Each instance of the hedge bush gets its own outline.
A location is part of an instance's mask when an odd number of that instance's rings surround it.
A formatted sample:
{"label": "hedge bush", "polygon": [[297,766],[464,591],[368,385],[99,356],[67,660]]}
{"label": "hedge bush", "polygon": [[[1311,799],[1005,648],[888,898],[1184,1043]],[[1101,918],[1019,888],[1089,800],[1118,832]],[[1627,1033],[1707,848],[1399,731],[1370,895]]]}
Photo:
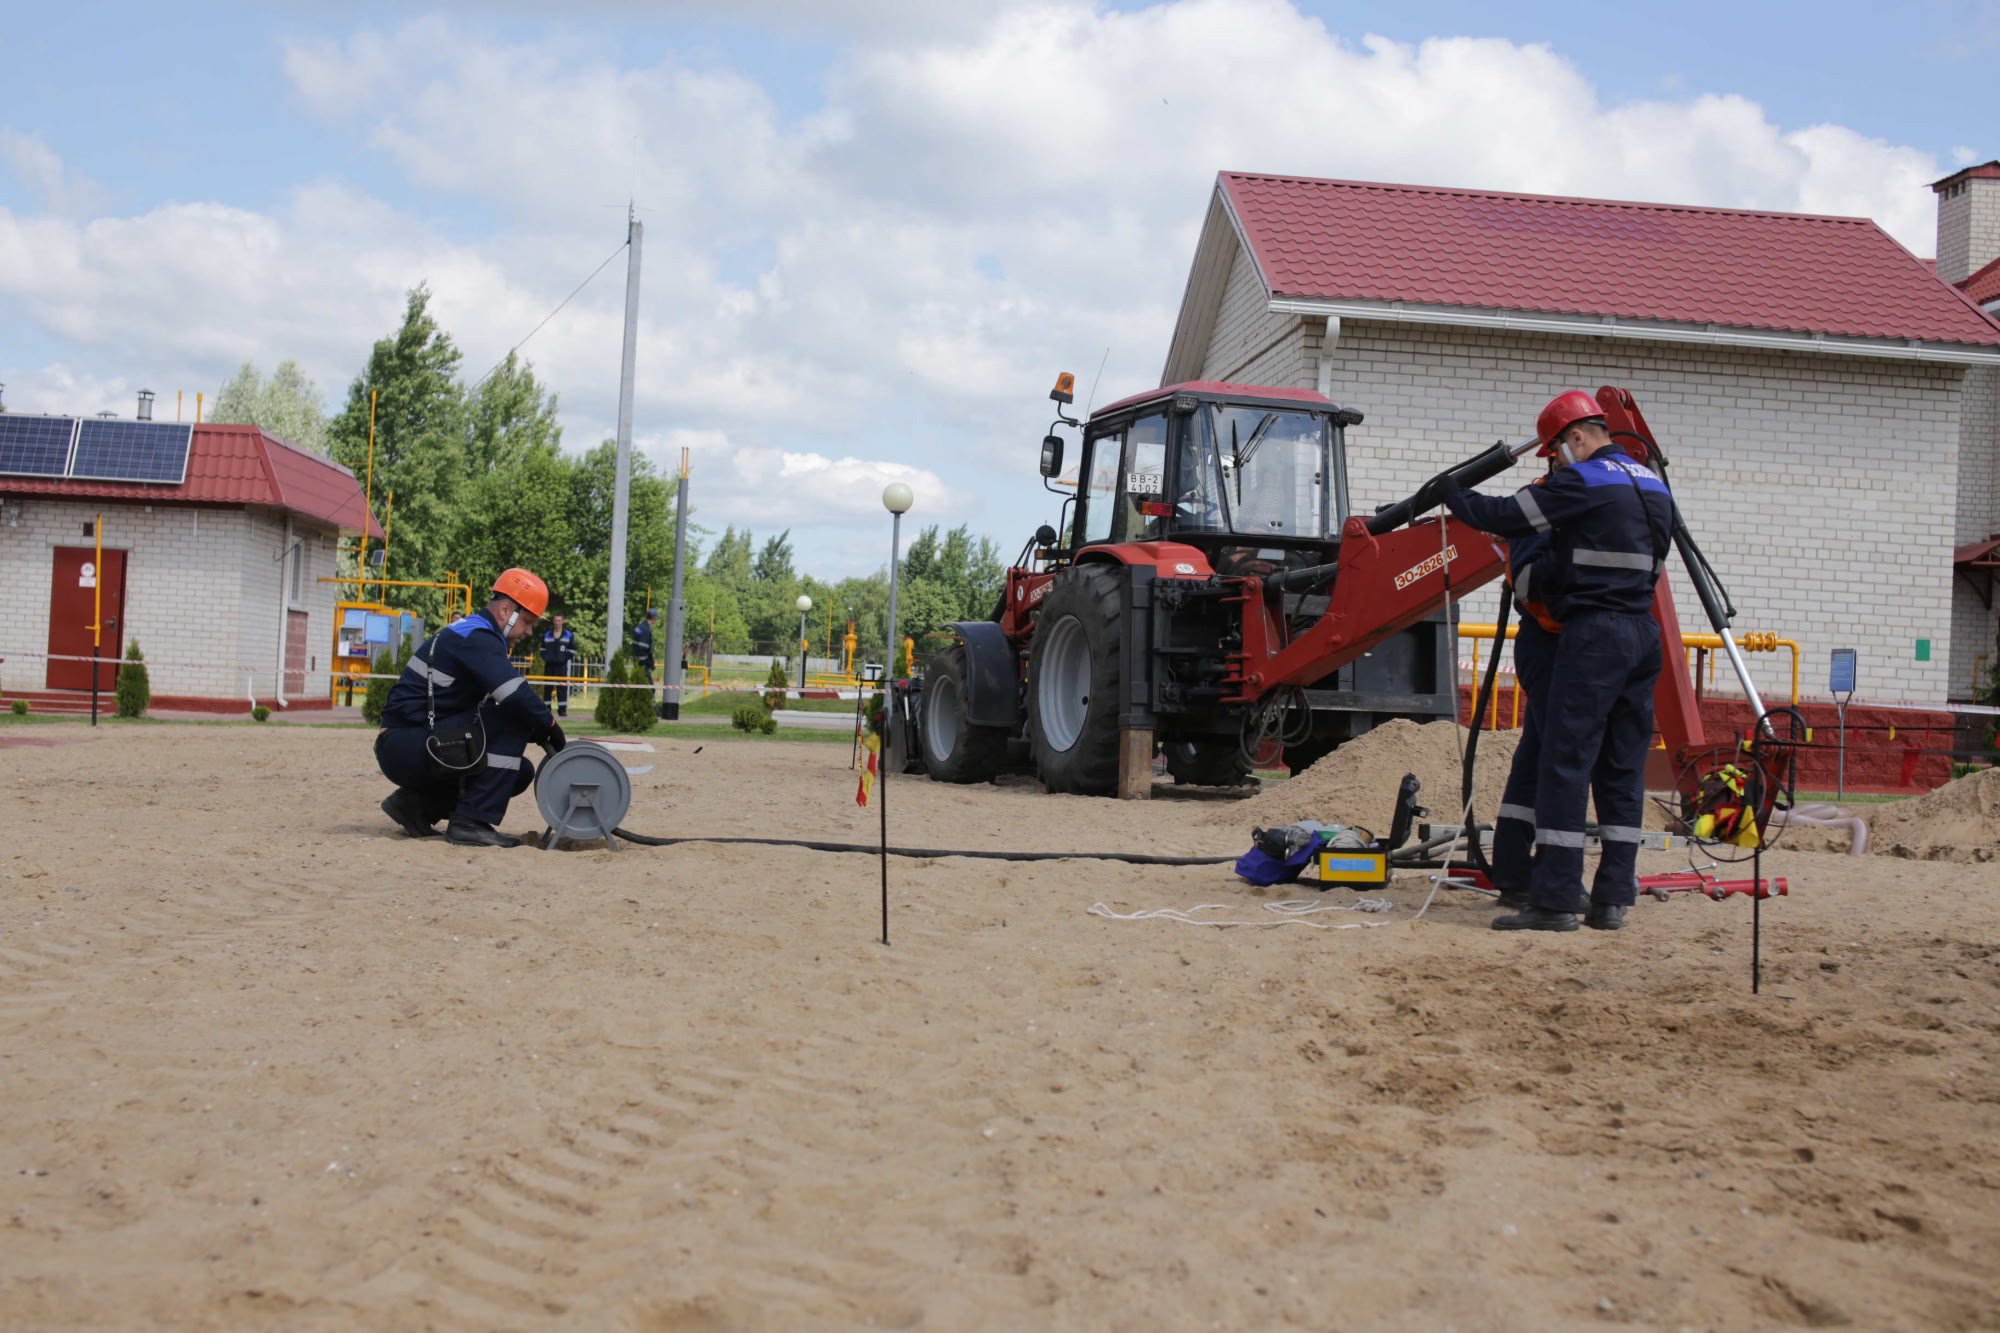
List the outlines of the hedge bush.
{"label": "hedge bush", "polygon": [[30,710],[26,700],[17,698],[10,704],[12,715],[17,716],[26,716]]}
{"label": "hedge bush", "polygon": [[374,659],[370,669],[373,677],[368,682],[362,705],[363,718],[370,725],[380,727],[396,669],[396,660],[388,649],[384,648]]}
{"label": "hedge bush", "polygon": [[134,718],[143,716],[150,702],[150,687],[147,669],[138,643],[134,639],[125,655],[125,662],[119,667],[116,679],[116,716]]}
{"label": "hedge bush", "polygon": [[785,692],[789,685],[788,672],[782,660],[774,659],[767,677],[763,700],[766,708],[773,711],[786,707],[786,696]]}
{"label": "hedge bush", "polygon": [[[599,692],[593,715],[599,724],[616,732],[638,734],[649,730],[659,721],[652,690],[645,688],[606,689]],[[646,685],[645,673],[631,663],[628,650],[621,648],[615,653],[607,670],[606,685]]]}
{"label": "hedge bush", "polygon": [[271,710],[266,706],[259,704],[251,710],[251,715],[256,722],[261,723],[267,722],[271,714]]}
{"label": "hedge bush", "polygon": [[776,719],[759,703],[752,701],[737,705],[732,714],[731,723],[735,729],[749,733],[773,734],[777,728]]}

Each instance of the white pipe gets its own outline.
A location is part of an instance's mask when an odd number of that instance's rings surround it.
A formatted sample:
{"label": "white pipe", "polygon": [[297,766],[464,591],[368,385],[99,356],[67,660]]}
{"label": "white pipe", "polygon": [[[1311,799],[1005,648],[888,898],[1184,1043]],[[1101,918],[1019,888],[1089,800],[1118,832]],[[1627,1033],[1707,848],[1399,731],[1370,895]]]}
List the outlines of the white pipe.
{"label": "white pipe", "polygon": [[[1858,817],[1848,816],[1827,817],[1803,814],[1800,810],[1774,811],[1770,821],[1775,828],[1794,825],[1818,828],[1843,829],[1850,834],[1849,856],[1862,856],[1867,854],[1869,845],[1869,830],[1866,821]],[[1830,807],[1815,806],[1811,809],[1822,809]]]}
{"label": "white pipe", "polygon": [[249,667],[242,667],[246,674],[246,691],[252,711],[258,706],[254,690],[254,669]]}
{"label": "white pipe", "polygon": [[302,551],[295,554],[292,515],[287,511],[285,519],[285,540],[280,560],[279,597],[279,615],[276,670],[277,676],[276,701],[280,709],[289,708],[284,693],[284,678],[288,645],[289,601],[289,577],[293,558],[303,559]]}

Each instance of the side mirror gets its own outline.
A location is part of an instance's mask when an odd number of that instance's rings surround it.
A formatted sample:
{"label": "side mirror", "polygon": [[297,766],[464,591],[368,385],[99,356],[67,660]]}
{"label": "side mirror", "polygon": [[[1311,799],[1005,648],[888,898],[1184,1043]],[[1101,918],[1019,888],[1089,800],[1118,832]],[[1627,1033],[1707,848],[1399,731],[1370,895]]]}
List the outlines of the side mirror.
{"label": "side mirror", "polygon": [[1042,442],[1040,460],[1040,474],[1045,478],[1052,479],[1058,476],[1062,467],[1064,448],[1064,440],[1059,436],[1050,433]]}

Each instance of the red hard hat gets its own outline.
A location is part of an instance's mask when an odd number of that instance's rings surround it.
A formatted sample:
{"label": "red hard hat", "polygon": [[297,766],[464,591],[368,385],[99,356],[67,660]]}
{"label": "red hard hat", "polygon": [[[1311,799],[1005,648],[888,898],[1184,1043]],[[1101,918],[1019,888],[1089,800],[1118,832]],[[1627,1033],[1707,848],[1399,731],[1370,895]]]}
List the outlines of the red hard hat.
{"label": "red hard hat", "polygon": [[543,580],[531,572],[518,567],[506,570],[495,579],[492,589],[494,593],[508,597],[534,618],[539,619],[546,610],[548,602],[548,590]]}
{"label": "red hard hat", "polygon": [[1537,419],[1537,430],[1540,447],[1538,457],[1554,457],[1553,441],[1565,430],[1579,421],[1604,418],[1604,410],[1592,395],[1580,390],[1571,390],[1558,395],[1543,408]]}

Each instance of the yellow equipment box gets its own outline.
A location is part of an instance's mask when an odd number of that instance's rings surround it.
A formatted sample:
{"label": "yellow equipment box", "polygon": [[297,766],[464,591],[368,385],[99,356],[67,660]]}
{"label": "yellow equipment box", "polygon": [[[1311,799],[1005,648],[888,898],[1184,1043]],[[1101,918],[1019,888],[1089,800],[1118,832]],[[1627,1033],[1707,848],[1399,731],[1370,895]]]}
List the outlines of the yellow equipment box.
{"label": "yellow equipment box", "polygon": [[1388,853],[1382,851],[1364,850],[1321,850],[1317,858],[1317,871],[1320,882],[1356,885],[1385,885],[1389,877]]}

